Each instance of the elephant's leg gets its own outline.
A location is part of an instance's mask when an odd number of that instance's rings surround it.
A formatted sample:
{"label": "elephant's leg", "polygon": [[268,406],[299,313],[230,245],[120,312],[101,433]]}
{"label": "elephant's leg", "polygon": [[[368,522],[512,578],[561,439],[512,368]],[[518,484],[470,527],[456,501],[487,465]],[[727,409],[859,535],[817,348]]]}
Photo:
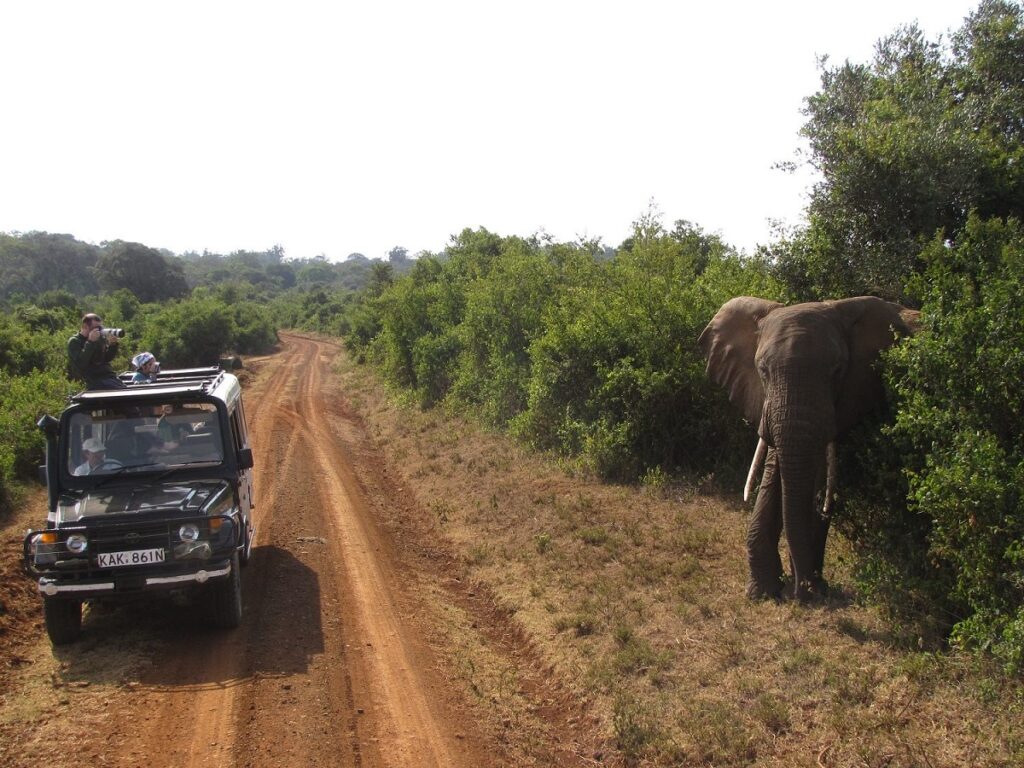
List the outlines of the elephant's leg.
{"label": "elephant's leg", "polygon": [[781,489],[775,452],[769,449],[759,491],[747,533],[748,560],[750,575],[747,587],[747,596],[752,599],[777,598],[781,593],[783,572],[778,550],[779,539],[782,530]]}
{"label": "elephant's leg", "polygon": [[831,520],[831,516],[816,511],[815,517],[814,540],[814,559],[812,566],[810,578],[813,591],[819,594],[826,594],[828,590],[828,585],[823,575],[825,551]]}

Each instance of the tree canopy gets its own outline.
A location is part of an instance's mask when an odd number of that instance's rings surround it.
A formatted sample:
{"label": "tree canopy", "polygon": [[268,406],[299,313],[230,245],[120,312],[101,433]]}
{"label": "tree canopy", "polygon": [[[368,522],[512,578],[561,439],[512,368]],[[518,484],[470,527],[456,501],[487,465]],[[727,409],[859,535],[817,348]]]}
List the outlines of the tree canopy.
{"label": "tree canopy", "polygon": [[127,289],[143,302],[161,301],[185,296],[189,292],[182,264],[176,259],[172,261],[164,257],[159,251],[137,243],[114,241],[104,247],[96,263],[95,270],[96,280],[105,291],[112,292],[122,289]]}
{"label": "tree canopy", "polygon": [[923,269],[920,251],[936,234],[955,241],[973,210],[984,218],[1024,216],[1024,143],[1024,20],[1020,6],[1006,0],[984,0],[948,44],[926,40],[918,26],[905,26],[880,41],[870,64],[845,63],[834,68],[822,61],[822,90],[806,99],[804,135],[810,144],[810,163],[822,176],[811,192],[807,229],[771,248],[782,278],[803,298],[825,298],[873,293],[890,298],[906,298],[906,280]]}

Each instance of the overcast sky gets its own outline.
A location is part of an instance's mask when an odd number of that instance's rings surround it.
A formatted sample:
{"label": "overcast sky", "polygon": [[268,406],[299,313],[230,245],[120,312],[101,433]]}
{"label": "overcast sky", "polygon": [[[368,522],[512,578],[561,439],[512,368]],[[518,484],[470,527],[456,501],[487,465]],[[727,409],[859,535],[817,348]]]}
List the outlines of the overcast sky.
{"label": "overcast sky", "polygon": [[796,157],[803,101],[820,87],[818,60],[869,62],[876,41],[903,24],[917,21],[930,40],[957,28],[978,3],[964,0],[781,0],[752,2],[488,0],[218,2],[214,0],[51,2],[36,0],[1,5],[0,231],[67,233],[87,242],[123,239],[177,252],[263,250],[279,243],[290,257],[344,258],[353,251],[381,258],[394,246],[438,252],[464,227],[485,227],[503,236],[546,232],[561,242],[594,236],[615,247],[653,200],[668,226],[685,218],[746,251],[772,239],[771,219],[799,224],[812,178],[805,172],[789,176],[771,166]]}

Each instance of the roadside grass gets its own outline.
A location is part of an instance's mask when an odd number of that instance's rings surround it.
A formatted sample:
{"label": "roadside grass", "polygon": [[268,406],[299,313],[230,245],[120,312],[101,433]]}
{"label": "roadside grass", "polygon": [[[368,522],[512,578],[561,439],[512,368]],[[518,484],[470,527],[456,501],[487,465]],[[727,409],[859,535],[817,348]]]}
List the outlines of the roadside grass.
{"label": "roadside grass", "polygon": [[[389,396],[369,371],[342,360],[339,369],[343,390],[418,503],[428,523],[445,539],[463,569],[462,578],[486,587],[579,700],[590,701],[608,750],[585,757],[611,765],[818,766],[1010,766],[1024,763],[1024,686],[977,657],[925,651],[855,599],[843,541],[833,542],[826,561],[836,597],[819,606],[746,601],[744,535],[747,513],[736,488],[716,491],[713,477],[685,482],[652,472],[636,487],[601,484],[579,467],[535,454],[442,408],[425,412]],[[451,657],[469,689],[489,705],[500,723],[527,723],[529,706],[513,682],[515,671],[499,668],[472,634],[454,634],[437,645]]]}

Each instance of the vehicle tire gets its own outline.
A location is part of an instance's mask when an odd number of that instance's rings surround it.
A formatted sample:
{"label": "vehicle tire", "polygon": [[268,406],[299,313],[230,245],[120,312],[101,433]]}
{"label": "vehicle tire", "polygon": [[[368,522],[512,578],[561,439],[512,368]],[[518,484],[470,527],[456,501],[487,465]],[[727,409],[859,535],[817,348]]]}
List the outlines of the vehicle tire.
{"label": "vehicle tire", "polygon": [[239,553],[235,552],[232,556],[230,563],[231,568],[229,576],[208,586],[208,601],[209,617],[213,626],[223,629],[232,629],[240,626],[242,615],[242,606],[240,564]]}
{"label": "vehicle tire", "polygon": [[82,619],[82,602],[75,600],[44,598],[43,605],[45,626],[52,645],[56,646],[65,645],[75,642],[80,636]]}

